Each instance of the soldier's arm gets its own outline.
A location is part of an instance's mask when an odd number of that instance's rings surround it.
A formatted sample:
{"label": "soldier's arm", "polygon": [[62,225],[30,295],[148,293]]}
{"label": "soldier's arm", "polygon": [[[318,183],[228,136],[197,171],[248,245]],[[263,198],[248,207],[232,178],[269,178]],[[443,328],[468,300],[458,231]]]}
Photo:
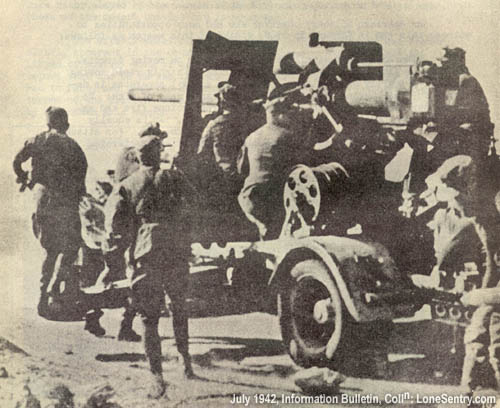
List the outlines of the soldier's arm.
{"label": "soldier's arm", "polygon": [[205,128],[202,133],[199,145],[197,152],[198,155],[205,156],[210,152],[211,148],[210,143],[212,140],[211,134],[212,132],[213,123],[211,120],[208,125]]}
{"label": "soldier's arm", "polygon": [[239,153],[237,160],[237,168],[238,174],[239,174],[244,177],[248,176],[249,172],[249,168],[248,151],[246,144],[247,143],[244,143]]}
{"label": "soldier's arm", "polygon": [[23,169],[22,166],[23,163],[32,157],[35,144],[37,138],[31,138],[25,142],[23,147],[16,155],[13,162],[13,168],[15,173],[17,177],[17,182],[23,183],[27,180],[28,176],[28,172]]}
{"label": "soldier's arm", "polygon": [[465,306],[472,306],[495,305],[500,305],[500,286],[496,286],[498,287],[490,288],[477,289],[467,293],[462,296],[461,301]]}
{"label": "soldier's arm", "polygon": [[424,123],[424,121],[418,120],[412,120],[408,125],[407,129],[396,131],[395,136],[403,147],[405,142],[414,150],[422,152],[426,152],[428,147],[430,143],[426,137],[426,133],[428,126],[431,122]]}
{"label": "soldier's arm", "polygon": [[112,250],[118,241],[123,238],[123,234],[128,232],[124,230],[128,224],[124,217],[128,216],[128,211],[124,211],[130,204],[130,193],[128,189],[121,184],[117,184],[114,188],[111,194],[108,198],[104,206],[103,213],[104,211],[104,229],[108,238],[106,245],[106,250]]}
{"label": "soldier's arm", "polygon": [[75,150],[75,154],[73,158],[74,171],[75,181],[79,188],[79,192],[80,196],[86,195],[86,190],[85,181],[88,168],[88,163],[85,154],[79,145],[75,143],[76,147]]}
{"label": "soldier's arm", "polygon": [[80,155],[81,164],[81,174],[83,183],[82,184],[81,188],[81,192],[80,192],[82,196],[86,194],[86,186],[85,182],[88,169],[88,162],[85,154],[81,148],[80,149],[81,157]]}
{"label": "soldier's arm", "polygon": [[457,114],[458,118],[459,124],[472,123],[488,119],[489,115],[489,106],[485,95],[477,79],[471,76],[464,76],[460,78],[460,83],[457,97],[456,106],[458,110]]}
{"label": "soldier's arm", "polygon": [[235,163],[231,159],[231,155],[227,146],[223,145],[225,144],[221,142],[221,136],[219,132],[215,132],[213,139],[213,156],[215,163],[219,169],[223,171],[223,172],[227,172],[234,171],[235,167]]}
{"label": "soldier's arm", "polygon": [[131,147],[128,147],[121,151],[116,164],[115,169],[115,173],[114,177],[116,182],[121,182],[136,171],[139,167],[139,160],[135,148]]}

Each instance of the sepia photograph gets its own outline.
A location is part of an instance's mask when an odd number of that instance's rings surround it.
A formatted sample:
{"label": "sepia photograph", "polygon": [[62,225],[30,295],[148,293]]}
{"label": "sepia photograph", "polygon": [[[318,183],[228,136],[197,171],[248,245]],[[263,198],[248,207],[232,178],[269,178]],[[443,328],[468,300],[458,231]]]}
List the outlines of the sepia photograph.
{"label": "sepia photograph", "polygon": [[0,19],[0,86],[2,98],[0,137],[0,272],[0,408],[311,407],[315,406],[500,408],[500,4],[493,0],[310,0],[184,0],[22,0],[2,3]]}

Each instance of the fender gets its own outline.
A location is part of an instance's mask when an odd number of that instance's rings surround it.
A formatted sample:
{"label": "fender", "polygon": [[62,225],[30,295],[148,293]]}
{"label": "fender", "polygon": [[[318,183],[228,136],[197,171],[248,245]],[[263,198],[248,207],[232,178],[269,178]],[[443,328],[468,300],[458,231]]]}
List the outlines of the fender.
{"label": "fender", "polygon": [[286,272],[291,264],[312,257],[321,260],[327,267],[333,280],[336,284],[343,301],[347,309],[351,315],[356,321],[360,321],[360,316],[345,282],[334,259],[323,246],[308,237],[309,238],[295,239],[291,238],[287,239],[281,239],[274,241],[264,241],[256,243],[257,250],[264,252],[272,252],[276,258],[274,269],[269,280],[269,286],[276,286],[282,274]]}
{"label": "fender", "polygon": [[295,247],[290,248],[282,258],[277,261],[277,266],[269,280],[269,285],[276,285],[280,278],[289,268],[292,264],[305,259],[316,258],[322,261],[327,267],[331,277],[335,283],[338,289],[342,299],[347,309],[351,315],[356,321],[360,321],[360,316],[345,282],[340,272],[338,267],[333,258],[322,246],[309,240],[298,240]]}
{"label": "fender", "polygon": [[[346,309],[355,321],[369,321],[387,319],[411,314],[411,307],[405,302],[402,310],[397,306],[388,304],[370,305],[363,301],[364,294],[371,292],[396,292],[401,289],[408,288],[407,284],[411,284],[396,268],[386,249],[382,245],[375,243],[369,243],[349,238],[330,236],[312,237],[272,241],[258,243],[259,251],[275,253],[276,259],[274,270],[269,280],[269,285],[276,286],[285,273],[289,270],[293,263],[306,259],[315,258],[321,260],[327,267],[333,280],[336,284]],[[268,246],[267,250],[262,246]]]}

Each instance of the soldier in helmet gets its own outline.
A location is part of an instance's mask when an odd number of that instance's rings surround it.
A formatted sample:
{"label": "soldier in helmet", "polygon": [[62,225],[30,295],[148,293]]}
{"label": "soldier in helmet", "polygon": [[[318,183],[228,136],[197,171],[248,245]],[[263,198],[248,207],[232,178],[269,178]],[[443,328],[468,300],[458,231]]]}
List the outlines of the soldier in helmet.
{"label": "soldier in helmet", "polygon": [[[488,153],[490,142],[490,136],[492,128],[488,102],[480,84],[476,78],[470,74],[465,62],[465,51],[460,48],[451,48],[445,47],[442,56],[437,58],[441,63],[441,67],[437,70],[438,76],[437,80],[442,92],[436,96],[443,102],[437,104],[436,117],[439,133],[438,138],[443,137],[442,141],[436,140],[437,144],[445,144],[450,137],[452,132],[457,132],[459,136],[456,142],[458,153],[468,154],[479,159],[484,158]],[[455,147],[452,147],[452,153],[456,154]]]}
{"label": "soldier in helmet", "polygon": [[478,288],[464,294],[461,300],[464,305],[476,307],[464,335],[465,353],[462,375],[462,385],[472,392],[479,387],[500,389],[500,271],[498,267],[498,258],[500,251],[498,232],[500,228],[500,216],[490,192],[479,188],[477,181],[478,164],[468,155],[458,155],[446,160],[440,168],[426,180],[428,188],[421,196],[426,202],[425,212],[433,206],[446,202],[446,207],[438,210],[432,222],[427,225],[433,229],[435,239],[434,244],[434,252],[437,263],[431,275],[419,277],[415,283],[420,286],[437,288],[450,285],[444,281],[440,266],[445,264],[453,250],[463,251],[462,247],[457,245],[461,240],[455,233],[461,229],[460,223],[467,219],[471,222],[482,249],[482,273]]}
{"label": "soldier in helmet", "polygon": [[154,387],[150,395],[159,398],[167,389],[162,374],[161,349],[161,341],[157,330],[165,292],[171,297],[173,324],[177,348],[183,360],[186,377],[191,378],[193,374],[188,348],[188,321],[184,305],[187,288],[188,268],[188,258],[190,254],[189,225],[188,197],[192,196],[192,192],[186,193],[187,183],[176,170],[160,170],[161,140],[153,135],[141,138],[137,150],[140,163],[139,169],[115,187],[105,206],[106,220],[106,231],[109,236],[109,246],[112,248],[116,241],[127,235],[133,243],[133,264],[135,268],[133,283],[134,300],[137,308],[142,315],[145,328],[144,341],[146,354],[154,377]]}
{"label": "soldier in helmet", "polygon": [[[408,141],[413,149],[415,157],[412,163],[412,182],[414,186],[413,191],[420,192],[425,187],[424,181],[427,176],[432,173],[447,159],[456,155],[465,154],[480,162],[487,157],[490,146],[493,127],[490,120],[489,106],[485,95],[477,79],[471,75],[466,65],[465,52],[462,48],[453,48],[445,47],[435,61],[421,61],[416,79],[434,86],[435,100],[428,117],[417,116],[411,120],[409,127],[411,134]],[[429,144],[433,144],[433,150],[429,149]]]}
{"label": "soldier in helmet", "polygon": [[218,116],[211,120],[203,131],[198,149],[198,156],[200,160],[200,168],[204,174],[204,179],[209,178],[209,183],[217,190],[224,189],[227,185],[235,182],[236,170],[236,163],[239,151],[247,136],[261,124],[254,115],[240,90],[235,86],[229,83],[222,83],[215,96],[218,98],[219,112]]}
{"label": "soldier in helmet", "polygon": [[224,175],[234,174],[236,171],[236,161],[239,150],[249,132],[247,126],[249,121],[248,114],[248,107],[243,97],[237,87],[228,83],[224,83],[219,89],[215,95],[219,98],[220,113],[216,118],[209,122],[202,134],[198,150],[198,154],[203,163],[206,168],[212,168],[214,172],[219,172]]}
{"label": "soldier in helmet", "polygon": [[[137,153],[134,146],[130,146],[123,149],[120,153],[113,176],[116,182],[121,182],[139,168],[140,165]],[[162,140],[166,139],[168,137],[168,133],[160,128],[160,125],[157,121],[155,124],[151,124],[145,129],[139,133],[139,137],[156,136]]]}
{"label": "soldier in helmet", "polygon": [[444,47],[440,55],[432,61],[428,59],[420,62],[418,71],[415,76],[416,81],[427,84],[431,89],[427,112],[414,114],[409,123],[406,133],[406,140],[413,150],[413,154],[408,175],[403,193],[403,204],[400,209],[408,218],[416,211],[415,198],[426,189],[425,180],[439,168],[445,160],[458,155],[469,155],[479,167],[479,175],[477,180],[481,187],[490,188],[485,185],[492,180],[484,175],[490,172],[489,166],[495,164],[488,160],[493,134],[493,125],[490,120],[489,106],[485,95],[477,79],[469,73],[465,60],[465,51],[461,48],[452,48]]}
{"label": "soldier in helmet", "polygon": [[217,92],[213,93],[217,101],[216,103],[217,107],[216,111],[210,113],[203,117],[203,129],[205,129],[209,122],[216,119],[219,116],[223,113],[223,106],[221,94],[222,96],[222,90],[226,85],[231,84],[227,81],[220,81],[217,85]]}
{"label": "soldier in helmet", "polygon": [[199,159],[197,171],[199,175],[198,179],[203,185],[200,190],[207,191],[206,202],[207,218],[217,226],[222,222],[227,222],[232,225],[238,225],[245,221],[239,209],[236,198],[241,188],[241,179],[237,173],[236,164],[239,151],[247,136],[262,124],[258,117],[250,108],[250,105],[241,91],[238,87],[227,82],[221,82],[216,93],[219,108],[218,113],[207,125],[202,133],[197,153]]}
{"label": "soldier in helmet", "polygon": [[[84,153],[76,141],[69,137],[66,133],[69,127],[68,114],[63,108],[55,107],[50,107],[46,110],[48,130],[27,141],[24,146],[15,157],[13,165],[17,178],[17,182],[23,185],[23,189],[28,185],[32,186],[36,203],[36,209],[33,215],[33,230],[45,252],[45,256],[42,267],[41,290],[41,295],[38,307],[39,314],[43,316],[47,313],[47,304],[49,296],[48,287],[53,275],[58,277],[54,283],[69,273],[70,269],[76,258],[81,241],[80,229],[79,204],[80,198],[86,193],[85,180],[87,169],[87,161]],[[32,158],[31,182],[28,178],[28,172],[23,169],[22,164]],[[59,270],[54,271],[58,254],[62,254]],[[56,289],[58,285],[51,285]]]}

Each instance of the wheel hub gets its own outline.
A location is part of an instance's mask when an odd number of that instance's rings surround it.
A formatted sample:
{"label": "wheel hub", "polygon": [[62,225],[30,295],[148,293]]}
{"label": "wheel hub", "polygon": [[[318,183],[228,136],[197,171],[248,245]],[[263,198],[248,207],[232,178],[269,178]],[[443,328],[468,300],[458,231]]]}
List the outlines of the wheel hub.
{"label": "wheel hub", "polygon": [[318,301],[315,303],[313,312],[314,320],[319,324],[324,324],[333,321],[335,316],[335,313],[331,298],[327,298]]}
{"label": "wheel hub", "polygon": [[325,347],[335,330],[338,313],[334,308],[332,302],[331,297],[326,287],[318,280],[312,277],[307,276],[298,281],[291,291],[291,305],[292,323],[297,335],[306,346],[312,348],[320,348]]}

